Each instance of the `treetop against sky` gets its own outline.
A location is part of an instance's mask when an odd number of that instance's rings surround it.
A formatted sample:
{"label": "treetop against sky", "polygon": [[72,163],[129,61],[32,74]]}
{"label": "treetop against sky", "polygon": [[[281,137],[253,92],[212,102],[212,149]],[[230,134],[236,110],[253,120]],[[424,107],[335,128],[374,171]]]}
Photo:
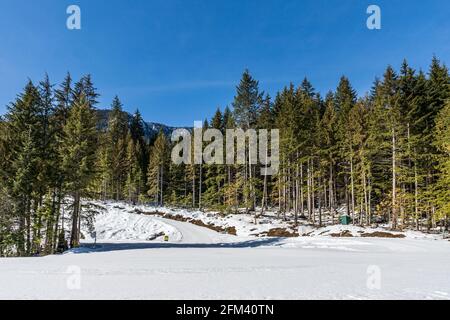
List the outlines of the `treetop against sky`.
{"label": "treetop against sky", "polygon": [[[140,109],[145,119],[177,126],[190,124],[193,120],[209,118],[218,106],[223,107],[231,103],[237,84],[244,69],[248,68],[259,82],[262,89],[273,95],[291,81],[298,85],[306,75],[322,96],[336,87],[340,77],[346,75],[361,96],[369,90],[375,77],[382,75],[386,65],[391,64],[397,69],[404,57],[416,68],[426,70],[433,53],[445,62],[450,50],[448,39],[450,24],[448,17],[450,3],[445,0],[429,1],[356,1],[350,0],[306,1],[180,1],[82,1],[45,0],[37,2],[22,0],[3,0],[0,4],[0,36],[2,43],[0,54],[0,115],[5,112],[6,106],[25,85],[24,79],[30,78],[37,82],[47,71],[53,83],[60,83],[68,70],[76,77],[91,73],[101,95],[100,108],[107,108],[116,94],[120,96],[127,111]],[[67,21],[73,11],[66,11],[71,4],[80,7],[81,29],[67,29]],[[373,13],[367,12],[368,7],[374,4],[380,8],[381,29],[368,29],[367,21]]]}

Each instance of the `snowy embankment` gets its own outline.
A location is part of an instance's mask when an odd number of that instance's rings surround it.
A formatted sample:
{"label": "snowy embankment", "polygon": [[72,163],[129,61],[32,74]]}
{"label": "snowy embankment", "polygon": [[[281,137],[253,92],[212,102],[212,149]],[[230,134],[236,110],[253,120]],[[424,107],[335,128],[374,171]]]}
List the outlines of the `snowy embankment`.
{"label": "snowy embankment", "polygon": [[[0,299],[450,299],[450,242],[441,240],[402,238],[346,238],[321,235],[290,238],[235,236],[220,233],[190,223],[166,219],[160,217],[135,213],[135,208],[127,205],[103,204],[106,210],[98,215],[95,227],[99,243],[94,249],[90,238],[85,239],[84,249],[71,251],[62,255],[31,258],[9,258],[0,260]],[[162,241],[160,237],[148,241],[161,231],[169,235],[169,242]]]}
{"label": "snowy embankment", "polygon": [[137,206],[133,208],[137,212],[150,214],[156,212],[167,218],[177,218],[181,217],[186,220],[196,222],[201,221],[203,224],[225,230],[232,229],[235,235],[247,237],[285,236],[292,237],[304,236],[313,237],[378,237],[382,238],[386,237],[416,239],[422,239],[441,240],[443,236],[439,234],[428,234],[421,232],[408,230],[404,232],[396,232],[389,230],[389,226],[369,227],[363,227],[351,225],[330,225],[319,228],[311,226],[306,220],[299,219],[299,226],[294,225],[292,215],[285,221],[273,212],[267,212],[262,216],[257,217],[257,222],[255,225],[255,217],[251,214],[230,214],[225,216],[212,212],[194,211],[182,209],[175,209],[163,207],[157,207]]}
{"label": "snowy embankment", "polygon": [[[147,241],[158,240],[162,241],[165,235],[169,236],[172,240],[178,240],[182,237],[180,232],[172,226],[150,217],[133,213],[133,211],[121,204],[105,204],[105,210],[95,216],[94,229],[96,233],[97,241],[121,241],[126,240]],[[92,241],[93,235],[85,229],[83,233],[88,241]]]}

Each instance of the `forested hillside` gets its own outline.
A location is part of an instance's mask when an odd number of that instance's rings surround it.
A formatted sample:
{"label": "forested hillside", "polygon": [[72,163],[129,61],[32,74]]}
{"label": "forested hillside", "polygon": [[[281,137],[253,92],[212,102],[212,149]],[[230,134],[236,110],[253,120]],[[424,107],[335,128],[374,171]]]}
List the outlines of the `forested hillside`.
{"label": "forested hillside", "polygon": [[358,97],[348,78],[342,77],[336,89],[321,97],[306,78],[300,85],[289,84],[273,98],[263,92],[257,81],[245,70],[230,106],[216,112],[213,118],[205,120],[204,128],[215,128],[223,131],[228,128],[249,128],[280,129],[280,172],[273,176],[260,176],[260,165],[176,165],[170,161],[171,147],[170,137],[162,129],[154,139],[148,139],[143,119],[138,111],[131,116],[124,112],[118,96],[112,102],[108,118],[102,126],[97,108],[99,95],[89,74],[74,82],[68,74],[61,85],[55,85],[46,77],[38,83],[28,82],[0,121],[0,256],[17,255],[49,254],[80,245],[80,223],[91,218],[89,208],[84,208],[82,199],[121,200],[133,203],[146,203],[216,210],[225,213],[247,212],[255,215],[255,220],[269,208],[278,211],[280,217],[292,217],[295,222],[302,218],[317,226],[327,223],[338,223],[338,208],[344,208],[355,224],[368,225],[376,221],[389,223],[392,229],[412,228],[426,231],[439,226],[448,228],[450,216],[450,78],[448,68],[434,57],[428,71],[415,70],[404,61],[398,71],[389,66],[380,79],[375,80],[371,92]]}
{"label": "forested hillside", "polygon": [[[163,124],[143,121],[142,123],[144,134],[144,138],[147,142],[151,144],[152,142],[157,136],[160,131],[164,132],[168,136],[170,136],[174,130],[179,128],[167,126]],[[99,130],[104,131],[102,130],[107,130],[110,117],[112,110],[108,109],[99,109],[95,111],[97,111],[98,123]],[[133,115],[125,112],[127,118],[129,122],[133,119]]]}

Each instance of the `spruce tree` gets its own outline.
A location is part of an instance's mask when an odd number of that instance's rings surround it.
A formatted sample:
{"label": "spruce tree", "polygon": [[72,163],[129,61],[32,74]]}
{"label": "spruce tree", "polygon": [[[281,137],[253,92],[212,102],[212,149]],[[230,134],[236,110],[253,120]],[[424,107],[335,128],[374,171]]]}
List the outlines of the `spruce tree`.
{"label": "spruce tree", "polygon": [[111,111],[108,123],[108,142],[110,146],[109,152],[111,184],[112,188],[111,192],[115,200],[119,200],[122,199],[126,177],[127,145],[126,138],[128,131],[128,121],[126,113],[122,109],[122,104],[117,96],[113,100],[111,107]]}
{"label": "spruce tree", "polygon": [[150,158],[150,163],[149,163],[147,176],[148,178],[147,182],[149,187],[148,194],[154,201],[157,205],[163,206],[164,204],[165,188],[167,184],[167,168],[170,156],[169,151],[169,147],[168,142],[166,137],[162,131],[160,131],[154,144],[151,149]]}
{"label": "spruce tree", "polygon": [[87,196],[86,192],[95,172],[97,136],[95,112],[89,101],[82,92],[76,99],[70,111],[66,126],[64,128],[65,138],[62,146],[63,162],[63,166],[65,174],[65,186],[71,194],[73,198],[72,225],[70,244],[71,248],[79,245],[80,236],[81,214],[81,200],[83,196]]}
{"label": "spruce tree", "polygon": [[438,218],[444,220],[444,224],[447,230],[449,229],[450,211],[450,100],[446,104],[438,114],[436,118],[435,136],[435,140],[434,144],[437,148],[439,152],[437,169],[439,170],[439,174],[435,189],[435,201],[437,205],[437,214]]}

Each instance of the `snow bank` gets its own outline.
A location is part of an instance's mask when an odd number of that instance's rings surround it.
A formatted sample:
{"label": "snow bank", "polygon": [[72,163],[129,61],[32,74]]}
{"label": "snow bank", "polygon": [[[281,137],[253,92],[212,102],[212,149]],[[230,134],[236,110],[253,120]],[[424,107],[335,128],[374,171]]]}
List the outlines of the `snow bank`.
{"label": "snow bank", "polygon": [[[180,233],[176,228],[161,221],[148,216],[135,214],[133,207],[125,204],[103,203],[95,203],[99,206],[103,206],[105,209],[95,216],[94,229],[97,237],[97,241],[122,241],[127,240],[158,241],[162,241],[165,235],[169,236],[169,239],[176,241],[182,238]],[[86,228],[82,231],[85,236],[85,240],[88,242],[94,241],[93,236]]]}
{"label": "snow bank", "polygon": [[375,228],[367,227],[362,227],[354,225],[333,225],[320,228],[309,228],[299,227],[299,234],[303,236],[318,237],[367,237],[396,238],[418,239],[441,240],[443,236],[435,234],[426,234],[422,232],[414,231],[398,232],[400,231],[392,231],[387,227],[379,227]]}
{"label": "snow bank", "polygon": [[319,228],[316,227],[303,220],[299,220],[299,226],[295,227],[292,221],[285,221],[279,217],[273,212],[266,212],[264,216],[258,217],[256,225],[254,215],[246,214],[232,214],[224,216],[214,212],[204,212],[196,210],[177,209],[164,207],[137,206],[138,210],[144,212],[158,212],[166,215],[170,217],[175,217],[180,216],[186,219],[198,220],[203,222],[204,224],[217,226],[223,229],[230,228],[235,228],[237,236],[248,237],[256,236],[261,237],[265,237],[270,230],[277,229],[284,229],[292,234],[297,233],[299,236],[318,237],[393,237],[415,239],[441,240],[443,235],[435,234],[427,234],[422,232],[414,231],[396,232],[389,230],[388,226],[381,226],[376,228],[355,226],[351,225],[331,225]]}
{"label": "snow bank", "polygon": [[140,211],[149,213],[158,212],[166,215],[169,217],[183,217],[184,219],[201,221],[206,225],[212,225],[223,229],[234,228],[237,236],[247,237],[256,236],[263,236],[271,230],[279,228],[288,230],[290,232],[296,232],[291,223],[283,221],[271,213],[268,213],[261,217],[257,217],[257,222],[255,225],[255,216],[248,214],[235,214],[223,215],[213,212],[204,212],[196,210],[177,209],[164,207],[137,206]]}

